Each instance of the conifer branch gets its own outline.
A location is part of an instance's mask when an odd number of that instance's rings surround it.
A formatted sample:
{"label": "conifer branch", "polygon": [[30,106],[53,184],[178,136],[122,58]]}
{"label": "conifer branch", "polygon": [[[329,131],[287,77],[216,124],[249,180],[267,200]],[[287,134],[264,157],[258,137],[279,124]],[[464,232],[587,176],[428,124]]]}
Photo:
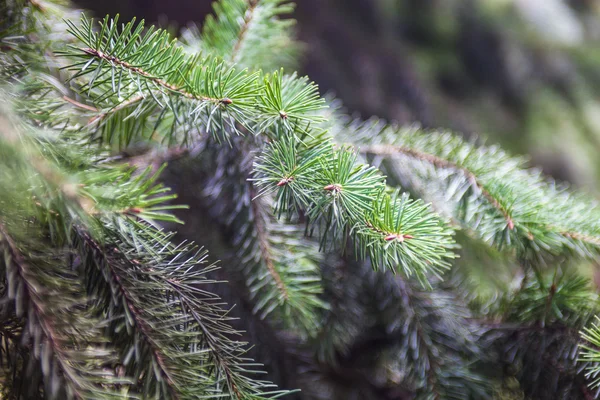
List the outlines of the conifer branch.
{"label": "conifer branch", "polygon": [[213,3],[215,16],[209,15],[204,23],[201,35],[192,31],[186,32],[187,42],[191,47],[191,52],[195,53],[205,51],[219,56],[232,63],[256,70],[271,71],[294,64],[295,59],[299,46],[292,37],[290,29],[294,21],[287,18],[295,6],[285,0],[220,0]]}
{"label": "conifer branch", "polygon": [[584,242],[594,246],[600,246],[600,237],[597,237],[584,234],[576,232],[561,231],[560,234],[566,238]]}
{"label": "conifer branch", "polygon": [[495,146],[477,146],[449,133],[424,132],[416,128],[401,128],[377,119],[366,121],[351,120],[343,116],[333,124],[333,133],[338,139],[353,143],[365,155],[370,155],[377,160],[390,159],[384,165],[385,170],[397,180],[418,190],[420,196],[434,203],[436,210],[458,222],[462,229],[466,229],[501,249],[506,248],[516,249],[518,258],[538,257],[542,254],[553,257],[558,254],[575,253],[587,257],[598,253],[598,243],[594,238],[600,236],[600,227],[597,216],[598,204],[591,197],[576,193],[544,176],[537,170],[528,169],[523,159],[509,155]]}
{"label": "conifer branch", "polygon": [[240,49],[244,41],[246,34],[253,19],[256,8],[260,0],[247,0],[248,4],[245,14],[243,22],[240,28],[239,33],[231,54],[231,61],[235,63]]}
{"label": "conifer branch", "polygon": [[[84,399],[92,397],[98,398],[115,399],[121,396],[111,390],[115,384],[129,384],[128,380],[115,378],[112,372],[105,370],[116,361],[110,349],[95,347],[100,344],[92,342],[99,339],[97,329],[99,321],[89,320],[90,326],[84,326],[82,317],[77,309],[82,304],[77,304],[77,300],[71,296],[78,283],[72,281],[62,287],[49,287],[49,283],[57,279],[50,265],[40,266],[46,270],[42,274],[47,276],[40,276],[21,253],[2,222],[0,220],[0,249],[4,250],[4,260],[9,288],[8,299],[16,303],[16,312],[18,317],[25,315],[28,321],[19,339],[28,338],[33,341],[32,353],[39,362],[43,373],[46,392],[49,398],[56,398],[62,389],[53,380],[58,379],[63,380],[66,387],[64,394],[67,398]],[[77,337],[80,333],[79,329],[88,329],[83,338]],[[61,300],[55,299],[59,292]],[[54,371],[54,365],[59,369]]]}
{"label": "conifer branch", "polygon": [[[133,97],[132,97],[125,101],[117,105],[108,111],[103,112],[91,118],[87,125],[98,123],[100,123],[106,118],[113,114],[115,114],[122,110],[123,110],[145,99],[147,97],[144,95],[138,95]],[[90,111],[99,112],[96,108],[89,107]]]}
{"label": "conifer branch", "polygon": [[284,136],[266,146],[265,150],[255,163],[255,180],[262,193],[276,192],[275,213],[286,213],[290,218],[299,213],[308,216],[311,225],[320,231],[322,249],[331,245],[335,247],[345,243],[351,231],[354,241],[356,254],[360,259],[369,258],[375,268],[387,268],[410,275],[415,275],[427,286],[427,273],[438,274],[449,266],[447,259],[454,257],[448,249],[452,246],[451,231],[446,224],[433,213],[428,205],[411,200],[406,196],[391,195],[385,192],[385,178],[373,167],[357,162],[356,156],[351,149],[343,148],[336,151],[328,140],[319,140],[296,143]]}
{"label": "conifer branch", "polygon": [[[229,243],[234,247],[239,268],[234,274],[242,276],[254,306],[252,311],[276,326],[280,326],[302,337],[312,336],[319,325],[321,312],[328,306],[320,297],[322,290],[319,263],[321,257],[313,243],[303,238],[305,232],[301,226],[281,220],[272,214],[272,198],[268,196],[257,196],[257,188],[254,183],[246,181],[254,154],[249,148],[254,145],[245,138],[236,138],[232,142],[233,148],[226,150],[214,143],[208,145],[203,153],[206,157],[204,170],[211,171],[211,176],[226,176],[227,185],[212,178],[202,183],[207,194],[206,203],[210,208],[215,219],[228,233]],[[213,197],[215,193],[220,193],[219,198]]]}
{"label": "conifer branch", "polygon": [[[102,279],[112,288],[107,294],[121,293],[124,301],[118,301],[108,308],[108,315],[130,315],[133,327],[146,341],[164,379],[168,384],[168,394],[174,398],[185,398],[222,393],[224,389],[218,389],[224,379],[229,394],[235,399],[244,399],[249,395],[261,400],[270,394],[262,390],[273,385],[249,377],[242,343],[233,341],[230,337],[239,334],[227,324],[226,312],[217,307],[218,297],[201,289],[200,285],[210,283],[203,275],[215,266],[200,267],[206,256],[187,246],[174,246],[169,243],[170,236],[143,225],[120,232],[117,227],[122,224],[116,222],[113,233],[108,233],[118,247],[114,249],[101,246],[84,232],[80,231],[82,256],[96,272],[89,275],[89,286],[96,292],[104,285],[97,280]],[[139,367],[134,376],[148,380],[147,374],[158,373],[143,359],[138,359]],[[110,334],[119,342],[131,342],[130,334],[115,331]],[[149,243],[147,235],[158,235],[156,244]],[[202,380],[197,380],[198,375],[207,376]],[[135,235],[128,239],[124,234]],[[272,392],[274,396],[284,392]]]}
{"label": "conifer branch", "polygon": [[440,168],[447,168],[461,171],[470,182],[480,190],[483,195],[487,198],[491,205],[497,209],[503,216],[506,221],[507,226],[510,230],[514,230],[514,222],[510,214],[505,206],[501,204],[501,200],[495,197],[486,189],[484,184],[478,180],[477,175],[465,167],[456,163],[438,156],[402,146],[384,145],[369,145],[371,146],[360,147],[359,151],[364,154],[368,154],[380,156],[392,156],[396,154],[403,154],[414,158],[423,161],[430,163],[434,166]]}
{"label": "conifer branch", "polygon": [[269,241],[265,225],[265,216],[261,206],[260,201],[255,200],[250,203],[253,219],[255,226],[257,239],[263,261],[265,264],[269,272],[285,301],[289,301],[289,295],[285,286],[280,276],[275,267],[271,254]]}
{"label": "conifer branch", "polygon": [[[474,359],[486,364],[477,336],[466,329],[483,318],[503,319],[522,329],[523,334],[495,334],[507,364],[524,364],[521,384],[531,395],[545,380],[570,384],[575,393],[589,394],[574,368],[574,331],[598,308],[583,280],[555,275],[549,284],[540,265],[568,261],[573,253],[589,257],[600,251],[600,206],[591,198],[563,188],[497,148],[469,144],[454,135],[411,131],[376,121],[345,123],[323,117],[323,99],[308,78],[283,73],[280,67],[294,62],[288,2],[281,0],[219,0],[197,43],[206,58],[172,40],[167,32],[106,18],[95,27],[89,19],[68,26],[77,43],[62,51],[71,61],[65,68],[72,84],[58,96],[39,83],[31,70],[48,70],[49,63],[30,49],[62,47],[31,35],[26,46],[10,42],[10,53],[26,57],[20,62],[0,53],[1,75],[28,88],[19,103],[20,114],[52,133],[45,136],[28,129],[0,138],[0,168],[0,215],[40,228],[51,245],[41,250],[47,255],[60,248],[77,254],[77,279],[66,275],[64,266],[54,266],[62,284],[74,281],[72,298],[85,294],[94,299],[78,323],[85,327],[101,318],[106,331],[142,398],[153,395],[168,398],[229,397],[239,400],[282,395],[286,392],[265,392],[271,385],[248,376],[244,345],[231,339],[239,333],[227,325],[227,312],[219,307],[220,298],[204,290],[201,285],[215,283],[204,276],[215,267],[201,267],[206,257],[189,245],[174,246],[169,235],[146,223],[154,220],[179,221],[168,213],[173,196],[157,183],[158,173],[113,164],[116,159],[88,144],[99,137],[120,151],[135,143],[176,145],[175,155],[199,135],[203,179],[197,184],[234,251],[235,277],[243,281],[258,316],[308,343],[319,333],[318,359],[334,365],[338,355],[357,347],[366,331],[381,331],[386,348],[376,355],[378,367],[394,375],[391,384],[414,388],[417,396],[437,398],[489,398],[488,387],[469,362]],[[516,298],[499,299],[491,308],[474,317],[436,284],[436,292],[413,291],[412,282],[370,269],[385,269],[415,277],[423,285],[433,285],[450,264],[456,247],[447,219],[535,267],[538,280],[524,280]],[[318,234],[322,249],[343,252],[353,244],[357,260],[368,259],[370,263],[346,265],[344,283],[323,288],[321,278],[337,268],[321,262],[315,242],[302,236]],[[427,203],[388,187],[390,182],[406,185],[435,206],[442,218]],[[550,366],[542,378],[526,376],[540,358]],[[360,160],[358,154],[381,161],[389,180],[376,168]],[[131,162],[156,165],[143,156]],[[39,25],[27,19],[27,28],[35,32]],[[534,347],[549,338],[550,346]],[[230,147],[218,145],[219,140],[228,140]],[[76,284],[83,277],[85,289]]]}
{"label": "conifer branch", "polygon": [[[119,66],[131,72],[146,78],[157,85],[185,97],[196,100],[212,102],[218,104],[231,104],[232,100],[230,99],[218,99],[191,93],[180,87],[176,87],[175,85],[171,84],[160,78],[152,75],[141,68],[133,66],[125,61],[121,60],[114,56],[108,54],[104,54],[102,51],[90,48],[81,48],[80,50],[84,53],[97,58]],[[131,98],[128,102],[132,102]]]}
{"label": "conifer branch", "polygon": [[[175,383],[165,362],[165,358],[161,352],[162,346],[153,338],[151,325],[144,318],[142,312],[138,307],[134,299],[135,297],[123,283],[123,279],[115,267],[116,257],[112,261],[110,255],[111,251],[102,249],[99,244],[95,242],[87,232],[78,229],[78,233],[82,238],[86,245],[94,252],[94,256],[103,259],[102,265],[106,266],[107,275],[106,278],[111,282],[111,286],[114,284],[123,300],[124,305],[127,309],[128,314],[132,316],[136,327],[145,341],[151,349],[151,353],[160,371],[161,377],[167,382],[170,395],[175,399],[179,398]],[[132,260],[132,264],[139,264],[139,261]],[[115,248],[114,252],[118,251]]]}

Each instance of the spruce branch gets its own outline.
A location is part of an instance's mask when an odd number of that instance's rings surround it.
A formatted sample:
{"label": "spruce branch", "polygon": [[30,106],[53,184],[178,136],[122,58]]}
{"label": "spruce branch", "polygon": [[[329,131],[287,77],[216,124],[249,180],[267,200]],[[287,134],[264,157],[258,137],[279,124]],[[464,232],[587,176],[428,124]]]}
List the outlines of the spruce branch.
{"label": "spruce branch", "polygon": [[289,301],[289,294],[280,276],[275,267],[271,252],[268,233],[266,230],[266,224],[265,217],[261,208],[261,204],[257,201],[253,201],[251,204],[251,213],[254,217],[255,226],[258,245],[261,253],[261,257],[266,265],[268,271],[285,301]]}
{"label": "spruce branch", "polygon": [[424,132],[414,128],[401,128],[376,119],[362,122],[342,119],[342,123],[334,126],[333,130],[340,140],[352,141],[365,156],[374,157],[379,161],[390,160],[383,168],[405,184],[418,188],[421,196],[434,203],[441,212],[457,221],[466,229],[473,231],[486,241],[500,248],[515,249],[520,257],[539,257],[545,255],[552,257],[558,254],[574,253],[589,257],[596,253],[600,230],[597,223],[598,203],[590,197],[573,191],[545,177],[538,170],[528,169],[523,159],[509,155],[495,146],[485,147],[466,142],[453,134],[434,132]]}
{"label": "spruce branch", "polygon": [[387,333],[396,340],[395,351],[389,353],[391,368],[399,373],[408,373],[417,393],[417,398],[445,399],[484,398],[489,397],[489,387],[484,378],[474,367],[474,363],[483,358],[482,350],[478,343],[480,332],[477,326],[468,322],[470,316],[467,310],[461,307],[456,298],[451,294],[440,289],[434,292],[420,291],[414,284],[399,277],[384,279],[379,277],[374,283],[378,289],[375,306],[380,309]]}
{"label": "spruce branch", "polygon": [[272,214],[273,201],[270,196],[257,196],[258,190],[254,183],[246,180],[251,168],[254,154],[247,150],[251,145],[244,137],[232,140],[233,148],[226,150],[214,143],[208,144],[203,154],[202,171],[211,171],[210,176],[203,184],[207,203],[216,221],[223,227],[235,252],[239,266],[234,272],[242,276],[254,305],[253,312],[273,324],[303,337],[313,336],[320,323],[320,315],[327,305],[321,297],[322,291],[319,265],[320,255],[312,242],[303,238],[305,230],[296,223],[284,221]]}
{"label": "spruce branch", "polygon": [[231,51],[231,61],[235,63],[245,39],[247,33],[250,25],[255,15],[257,5],[258,7],[259,0],[248,0],[248,5],[246,9],[243,21],[239,29],[239,33],[232,50]]}
{"label": "spruce branch", "polygon": [[500,364],[509,365],[513,368],[522,388],[527,395],[538,395],[544,398],[554,398],[565,399],[582,397],[582,394],[596,398],[598,393],[592,394],[585,384],[585,377],[581,372],[585,369],[592,370],[596,365],[587,361],[578,363],[578,354],[581,342],[578,332],[588,323],[597,312],[600,305],[597,294],[591,288],[590,281],[563,267],[555,270],[529,270],[517,292],[510,298],[499,301],[505,305],[497,311],[504,314],[504,322],[487,326],[488,330],[482,341],[483,345],[500,353]]}
{"label": "spruce branch", "polygon": [[262,132],[276,121],[285,120],[288,124],[318,122],[322,119],[315,113],[323,107],[323,100],[319,98],[315,85],[302,78],[276,73],[260,82],[259,73],[236,69],[214,56],[187,55],[177,41],[171,41],[167,32],[153,29],[143,34],[143,22],[136,25],[134,20],[118,28],[118,19],[111,20],[107,17],[101,22],[99,31],[94,30],[92,21],[83,18],[79,26],[69,22],[69,31],[84,47],[70,46],[69,50],[60,53],[74,61],[66,68],[74,72],[72,79],[82,97],[86,98],[102,111],[92,117],[91,122],[100,123],[101,138],[126,146],[135,138],[151,137],[157,129],[167,134],[161,139],[170,144],[175,142],[186,143],[191,130],[201,134],[205,132],[227,140],[231,133]]}
{"label": "spruce branch", "polygon": [[416,159],[427,162],[438,168],[444,168],[457,170],[462,172],[469,181],[480,190],[482,194],[490,203],[494,207],[501,213],[506,221],[508,229],[514,230],[514,222],[506,207],[500,203],[500,199],[495,198],[485,187],[483,183],[478,180],[476,175],[467,168],[454,162],[442,158],[435,155],[422,152],[407,147],[386,145],[371,145],[360,148],[360,152],[367,155],[384,156],[392,156],[396,154],[403,154]]}
{"label": "spruce branch", "polygon": [[[101,155],[64,138],[50,138],[22,123],[20,129],[12,129],[12,123],[5,123],[0,131],[0,151],[3,167],[0,177],[3,192],[0,215],[19,221],[32,220],[53,232],[54,245],[69,247],[78,251],[83,264],[88,295],[96,301],[88,311],[110,321],[104,333],[115,343],[128,374],[141,383],[133,386],[145,396],[171,398],[222,397],[225,392],[236,398],[270,398],[285,393],[271,390],[272,384],[249,377],[254,365],[244,357],[244,344],[232,339],[237,333],[228,326],[226,314],[219,306],[219,298],[197,287],[211,282],[202,278],[212,267],[200,269],[206,255],[196,252],[192,246],[175,246],[170,243],[172,236],[151,227],[146,221],[156,220],[179,221],[167,212],[179,206],[164,204],[174,198],[157,181],[160,171],[153,172],[148,169],[139,173],[129,166],[106,163]],[[70,241],[71,229],[75,225],[78,237]],[[30,210],[34,216],[41,215],[37,220],[23,213]],[[31,199],[32,187],[36,196]],[[97,328],[104,326],[95,322]],[[26,178],[14,180],[22,175]]]}
{"label": "spruce branch", "polygon": [[294,65],[300,45],[293,39],[291,29],[295,21],[283,17],[289,16],[293,12],[294,4],[283,0],[220,0],[213,4],[215,15],[209,15],[206,19],[201,34],[191,29],[183,35],[192,52],[207,52],[218,56],[232,63],[255,70],[271,71],[283,67]]}
{"label": "spruce branch", "polygon": [[[132,119],[141,119],[136,125],[148,130],[154,125],[160,126],[170,121],[169,141],[175,133],[177,126],[193,127],[203,120],[203,130],[210,133],[227,135],[224,131],[225,127],[239,133],[237,124],[251,131],[249,116],[257,90],[256,86],[257,74],[234,70],[214,57],[187,56],[180,45],[171,40],[166,31],[151,29],[143,35],[143,21],[136,25],[134,20],[118,28],[118,19],[111,20],[107,17],[101,22],[99,32],[93,29],[92,21],[83,18],[79,26],[69,22],[69,32],[86,47],[71,46],[65,54],[76,60],[82,60],[70,65],[68,69],[75,71],[74,80],[90,76],[80,89],[82,96],[91,98],[94,103],[105,108],[95,121],[107,120],[107,113],[130,110],[122,117]],[[131,128],[125,132],[119,132],[120,135],[133,135]],[[156,118],[156,110],[161,118]]]}
{"label": "spruce branch", "polygon": [[[88,266],[88,291],[105,296],[99,304],[114,321],[108,334],[115,342],[124,344],[123,355],[127,361],[133,355],[136,362],[126,367],[134,377],[143,380],[142,387],[145,393],[151,393],[156,389],[161,396],[184,399],[200,396],[219,398],[226,394],[236,399],[255,398],[267,398],[280,395],[285,392],[265,392],[263,389],[273,387],[268,383],[250,378],[254,365],[244,357],[244,344],[231,339],[239,334],[227,324],[227,312],[221,309],[219,298],[200,287],[213,283],[204,276],[216,266],[201,267],[206,259],[206,252],[199,251],[188,245],[177,246],[170,244],[171,236],[144,224],[134,224],[115,221],[107,234],[111,244],[118,246],[114,249],[100,245],[84,232],[79,232],[75,242]],[[136,339],[137,334],[148,347],[149,353],[136,349],[142,344]],[[153,359],[151,363],[146,360],[147,354]],[[122,322],[126,323],[127,329],[122,329]]]}
{"label": "spruce branch", "polygon": [[447,260],[453,257],[451,250],[453,246],[452,233],[444,221],[433,213],[429,206],[419,201],[414,201],[386,193],[385,179],[375,168],[358,162],[354,150],[346,148],[337,149],[327,140],[319,139],[296,142],[293,138],[282,137],[266,146],[262,155],[258,157],[254,166],[256,183],[263,193],[274,192],[277,200],[275,207],[276,213],[286,212],[289,218],[297,213],[308,216],[310,230],[317,228],[321,237],[322,249],[331,244],[342,247],[348,237],[353,236],[357,256],[370,259],[375,268],[387,268],[416,276],[426,285],[428,272],[438,273],[449,267]]}
{"label": "spruce branch", "polygon": [[[101,334],[98,327],[102,325],[101,321],[94,319],[89,312],[85,312],[86,304],[77,290],[80,285],[76,279],[63,271],[64,265],[52,265],[58,260],[43,260],[44,255],[31,256],[29,261],[23,255],[9,234],[5,226],[0,222],[0,247],[3,251],[3,261],[8,287],[5,300],[14,302],[16,317],[28,319],[19,338],[8,338],[12,341],[17,340],[31,343],[33,357],[38,360],[44,379],[44,393],[49,398],[65,398],[82,399],[93,398],[112,399],[123,398],[116,390],[116,385],[127,385],[131,383],[128,379],[118,379],[112,369],[117,358]],[[37,390],[32,386],[30,390]]]}

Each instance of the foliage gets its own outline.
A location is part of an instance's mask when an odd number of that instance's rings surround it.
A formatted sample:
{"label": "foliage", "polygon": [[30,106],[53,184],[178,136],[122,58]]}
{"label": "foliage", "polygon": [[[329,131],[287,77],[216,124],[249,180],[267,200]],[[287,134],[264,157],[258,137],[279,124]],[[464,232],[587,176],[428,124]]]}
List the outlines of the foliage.
{"label": "foliage", "polygon": [[[415,398],[484,399],[511,377],[501,372],[510,368],[524,394],[544,398],[595,398],[577,366],[578,333],[598,311],[598,297],[577,268],[581,260],[596,258],[600,245],[600,217],[596,200],[553,181],[497,147],[467,141],[453,134],[397,126],[375,119],[360,122],[344,116],[335,102],[327,104],[309,78],[283,72],[298,54],[290,30],[290,3],[277,0],[221,0],[201,31],[187,33],[187,44],[181,44],[165,31],[134,22],[119,23],[118,17],[95,21],[84,16],[61,24],[54,21],[68,11],[59,5],[41,1],[4,1],[1,40],[8,50],[0,55],[1,74],[8,80],[0,95],[0,248],[2,252],[0,355],[8,361],[2,383],[7,395],[19,398],[273,398],[292,393],[253,376],[257,369],[219,297],[213,293],[215,268],[204,251],[189,243],[174,244],[175,237],[160,226],[182,222],[176,198],[160,181],[163,161],[186,152],[201,171],[196,184],[202,200],[191,206],[205,209],[235,256],[225,271],[238,282],[251,309],[266,326],[293,337],[298,348],[308,349],[307,362],[320,378],[346,376],[344,367],[358,360],[366,365],[355,379],[363,384],[362,398],[390,397],[400,388]],[[507,288],[498,289],[496,304],[474,300],[473,285],[455,284],[469,280],[469,272],[456,261],[459,244],[466,249],[484,244],[483,254],[501,254],[512,262]],[[598,327],[585,328],[583,360],[590,376],[597,376]],[[307,390],[314,398],[334,398],[330,384]],[[454,267],[449,280],[443,283],[444,273]]]}

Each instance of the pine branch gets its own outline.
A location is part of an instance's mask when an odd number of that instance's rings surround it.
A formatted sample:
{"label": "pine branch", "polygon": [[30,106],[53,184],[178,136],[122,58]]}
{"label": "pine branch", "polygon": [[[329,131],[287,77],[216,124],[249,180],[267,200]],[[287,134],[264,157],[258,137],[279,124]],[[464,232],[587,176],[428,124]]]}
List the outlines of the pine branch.
{"label": "pine branch", "polygon": [[[597,202],[584,194],[577,193],[557,184],[535,170],[527,169],[523,159],[510,156],[496,147],[476,146],[448,133],[422,132],[417,129],[404,129],[375,119],[368,121],[347,121],[334,126],[334,132],[343,140],[351,139],[360,149],[361,153],[376,157],[379,163],[383,159],[390,159],[384,169],[406,184],[419,188],[421,196],[433,202],[441,212],[460,222],[463,227],[476,233],[487,242],[499,247],[515,249],[520,257],[554,256],[558,254],[573,253],[589,257],[596,253],[600,227],[597,222],[598,209]],[[407,169],[405,163],[412,167]]]}
{"label": "pine branch", "polygon": [[242,24],[239,30],[238,36],[233,47],[231,54],[231,61],[235,63],[238,56],[246,35],[248,31],[250,25],[255,15],[256,8],[260,0],[248,0],[248,4]]}
{"label": "pine branch", "polygon": [[[115,342],[124,344],[123,355],[127,360],[135,352],[136,362],[128,368],[134,377],[145,380],[143,385],[145,393],[152,392],[151,376],[155,376],[161,395],[170,398],[221,397],[225,392],[235,399],[262,398],[280,395],[284,392],[264,392],[264,388],[271,387],[268,383],[251,379],[247,367],[253,365],[243,358],[244,344],[230,339],[238,333],[227,325],[226,311],[220,309],[217,297],[199,288],[212,282],[203,276],[215,266],[201,267],[206,257],[205,253],[197,252],[190,246],[173,246],[169,242],[171,236],[141,224],[134,228],[115,221],[113,232],[109,234],[110,242],[117,245],[116,249],[104,248],[84,232],[79,232],[78,247],[88,266],[88,290],[106,296],[100,303],[113,318],[124,315],[128,330],[122,331],[118,317],[109,333]],[[134,350],[139,344],[134,335],[139,335],[148,346],[153,362],[145,360],[145,352]]]}
{"label": "pine branch", "polygon": [[[136,25],[133,20],[118,30],[116,20],[103,19],[99,32],[95,32],[91,21],[83,18],[79,27],[69,22],[69,32],[86,47],[81,48],[73,46],[65,55],[83,61],[70,65],[69,69],[76,71],[73,79],[77,80],[87,76],[91,78],[80,88],[82,97],[91,97],[94,103],[101,105],[108,103],[108,107],[95,120],[106,120],[108,113],[130,109],[136,102],[140,102],[132,112],[125,114],[125,118],[142,119],[136,124],[149,131],[152,125],[164,127],[170,132],[167,139],[172,140],[179,126],[185,138],[185,131],[201,122],[205,128],[199,130],[227,136],[225,128],[238,132],[237,123],[247,129],[252,129],[248,117],[257,92],[256,81],[258,75],[232,69],[213,57],[186,56],[181,46],[170,40],[168,32],[152,29],[142,36],[143,22]],[[124,143],[129,143],[133,134],[131,126],[124,132],[118,132],[128,138]],[[156,109],[161,117],[156,118]],[[221,84],[213,85],[217,80]]]}
{"label": "pine branch", "polygon": [[438,168],[446,168],[461,171],[470,182],[480,190],[482,194],[490,203],[494,207],[501,213],[506,221],[508,229],[514,230],[514,222],[507,210],[507,208],[500,203],[500,199],[496,198],[485,188],[483,183],[479,181],[474,173],[465,167],[457,164],[453,162],[431,154],[429,154],[405,147],[400,146],[380,145],[370,145],[372,146],[361,147],[360,152],[364,154],[380,156],[392,156],[396,154],[403,154],[416,159],[430,163]]}
{"label": "pine branch", "polygon": [[123,397],[115,391],[115,385],[131,383],[127,380],[116,378],[109,368],[113,365],[116,359],[97,329],[102,324],[84,311],[85,305],[78,297],[76,280],[68,277],[67,271],[59,271],[52,263],[57,261],[39,259],[35,261],[41,265],[31,265],[21,253],[3,225],[0,222],[0,246],[4,251],[4,262],[9,289],[7,299],[15,303],[17,317],[26,316],[28,322],[18,340],[31,340],[33,354],[40,364],[44,379],[45,393],[48,398],[72,398],[77,399],[98,398],[115,399]]}
{"label": "pine branch", "polygon": [[469,313],[460,306],[454,296],[439,289],[434,292],[424,292],[413,289],[411,283],[397,277],[393,279],[381,277],[375,281],[376,304],[388,335],[395,338],[398,344],[388,356],[390,368],[401,373],[408,373],[419,398],[443,399],[486,398],[490,395],[488,385],[472,364],[476,360],[484,358],[477,342],[480,333],[476,325],[468,323]]}
{"label": "pine branch", "polygon": [[[125,61],[118,59],[117,57],[105,54],[101,51],[90,48],[82,48],[81,51],[91,56],[115,65],[119,66],[132,73],[137,74],[149,80],[158,86],[185,97],[201,101],[211,102],[217,104],[229,104],[230,99],[224,98],[220,99],[191,93],[182,88],[169,83],[163,79],[152,75],[141,68],[136,67]],[[173,56],[170,53],[169,56]]]}
{"label": "pine branch", "polygon": [[300,44],[293,39],[291,29],[294,24],[293,20],[281,18],[292,14],[294,4],[283,0],[220,0],[213,4],[215,16],[209,15],[204,23],[201,35],[192,31],[184,32],[184,37],[193,52],[207,52],[218,56],[232,63],[255,70],[271,71],[283,67],[294,66]]}
{"label": "pine branch", "polygon": [[304,231],[301,226],[278,219],[272,213],[272,200],[268,195],[256,198],[257,190],[253,183],[246,181],[254,155],[248,149],[254,145],[241,138],[232,141],[233,148],[227,150],[215,144],[208,145],[203,153],[203,171],[210,171],[209,178],[203,182],[206,203],[215,219],[227,233],[228,241],[235,249],[239,270],[234,273],[242,276],[254,306],[253,311],[273,324],[303,337],[312,336],[319,325],[321,310],[327,307],[326,302],[320,298],[322,291],[319,267],[320,256],[314,244],[304,239]]}
{"label": "pine branch", "polygon": [[436,216],[426,204],[411,200],[406,196],[386,193],[385,178],[373,167],[357,162],[355,153],[349,149],[335,150],[329,141],[321,139],[298,141],[284,136],[269,144],[254,165],[256,183],[263,193],[276,192],[275,213],[285,212],[291,218],[297,213],[309,216],[309,232],[316,227],[321,237],[322,248],[326,248],[330,243],[343,249],[345,241],[352,234],[357,256],[364,259],[368,256],[375,268],[388,268],[409,275],[413,274],[426,285],[428,273],[438,274],[449,266],[447,259],[452,258],[452,233],[443,220]]}
{"label": "pine branch", "polygon": [[[6,129],[12,124],[3,124],[0,134],[0,158],[7,166],[0,175],[4,201],[0,213],[22,221],[30,220],[22,217],[29,203],[34,213],[44,216],[39,221],[43,228],[48,221],[57,226],[50,227],[57,244],[64,246],[73,225],[83,237],[68,245],[79,250],[85,269],[88,294],[97,300],[93,309],[102,310],[99,314],[112,322],[106,331],[120,351],[122,359],[130,375],[144,383],[137,386],[142,394],[168,398],[221,397],[225,392],[236,398],[264,398],[278,396],[284,392],[264,392],[273,385],[249,377],[248,362],[243,356],[245,348],[229,336],[238,334],[224,322],[228,319],[217,304],[218,298],[195,287],[209,281],[202,278],[206,270],[195,269],[204,259],[203,254],[195,254],[191,246],[175,247],[169,241],[172,237],[152,228],[142,221],[161,219],[173,222],[178,220],[164,212],[178,206],[162,204],[172,199],[156,181],[160,172],[152,173],[148,170],[139,173],[127,166],[97,163],[99,154],[79,148],[72,142],[31,135],[34,131],[24,127],[23,131]],[[21,196],[30,196],[32,186],[37,197],[22,200]],[[99,240],[112,244],[107,248],[101,247]],[[140,352],[140,341],[148,351]],[[136,362],[129,361],[135,352]],[[27,178],[14,180],[22,174]]]}
{"label": "pine branch", "polygon": [[567,399],[590,395],[596,399],[600,393],[592,394],[585,385],[584,368],[591,370],[596,367],[594,363],[577,363],[578,348],[581,340],[577,332],[597,313],[600,302],[589,281],[562,267],[554,271],[529,271],[522,283],[521,287],[513,297],[501,302],[505,304],[504,316],[504,322],[496,325],[490,325],[483,344],[497,349],[501,356],[500,361],[514,369],[523,389],[527,395],[535,395],[541,398],[552,398]]}
{"label": "pine branch", "polygon": [[261,257],[282,296],[285,302],[289,300],[289,295],[285,286],[280,276],[275,267],[271,252],[268,234],[266,230],[265,216],[263,212],[264,208],[259,201],[253,201],[251,204],[251,213],[254,217],[254,220],[258,245],[261,253]]}
{"label": "pine branch", "polygon": [[[164,357],[161,351],[163,347],[154,339],[150,325],[145,319],[141,310],[136,306],[135,297],[130,291],[128,287],[123,284],[123,279],[116,269],[116,265],[118,261],[109,260],[107,256],[102,262],[107,268],[108,275],[107,279],[114,283],[118,291],[116,295],[123,299],[124,306],[126,309],[126,313],[132,317],[134,326],[138,329],[143,341],[149,346],[153,359],[152,363],[158,365],[159,375],[157,378],[158,382],[165,380],[168,386],[169,395],[178,400],[179,396],[176,387],[170,372],[165,363]],[[86,233],[82,231],[79,234],[85,242],[94,252],[94,257],[104,257],[104,250]]]}

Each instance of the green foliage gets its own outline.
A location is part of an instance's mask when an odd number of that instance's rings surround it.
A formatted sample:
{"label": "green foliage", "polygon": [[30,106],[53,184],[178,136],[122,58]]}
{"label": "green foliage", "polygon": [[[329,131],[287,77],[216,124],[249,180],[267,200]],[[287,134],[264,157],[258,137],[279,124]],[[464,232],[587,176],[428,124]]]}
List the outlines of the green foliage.
{"label": "green foliage", "polygon": [[269,0],[263,1],[249,0],[235,0],[233,1],[218,1],[213,4],[216,16],[209,15],[204,23],[201,37],[192,37],[193,51],[213,54],[229,62],[255,70],[262,69],[266,71],[272,71],[282,67],[294,66],[299,46],[290,32],[295,20],[281,18],[292,13],[295,4],[281,0]]}
{"label": "green foliage", "polygon": [[[134,22],[119,23],[117,18],[67,20],[65,27],[53,23],[63,9],[50,3],[5,1],[0,39],[11,48],[0,56],[0,69],[7,82],[0,95],[0,309],[2,353],[11,360],[3,383],[10,394],[30,398],[214,398],[255,399],[278,397],[290,393],[254,376],[257,368],[216,293],[215,265],[208,262],[207,253],[192,244],[173,245],[174,237],[160,224],[183,222],[171,212],[184,208],[160,181],[169,154],[191,153],[190,162],[197,170],[197,204],[223,235],[226,274],[242,289],[240,296],[263,326],[293,338],[314,372],[345,375],[344,365],[359,359],[366,365],[355,379],[368,387],[360,392],[366,400],[401,388],[416,398],[483,399],[514,376],[524,394],[570,398],[592,396],[576,363],[580,328],[588,342],[582,356],[590,377],[597,377],[598,326],[583,328],[598,311],[598,298],[575,262],[597,256],[600,243],[600,221],[596,199],[559,185],[497,147],[468,142],[452,134],[398,127],[375,119],[364,122],[343,117],[333,103],[330,110],[309,78],[283,73],[297,54],[287,18],[293,7],[285,1],[217,1],[200,35],[187,34],[187,44],[181,44],[165,31]],[[477,262],[507,262],[506,281],[484,300],[477,295],[473,274],[456,263],[455,229],[466,251],[478,241]],[[309,388],[317,399],[332,392]],[[443,284],[444,272],[453,267],[451,279]],[[497,371],[514,370],[510,378]]]}

